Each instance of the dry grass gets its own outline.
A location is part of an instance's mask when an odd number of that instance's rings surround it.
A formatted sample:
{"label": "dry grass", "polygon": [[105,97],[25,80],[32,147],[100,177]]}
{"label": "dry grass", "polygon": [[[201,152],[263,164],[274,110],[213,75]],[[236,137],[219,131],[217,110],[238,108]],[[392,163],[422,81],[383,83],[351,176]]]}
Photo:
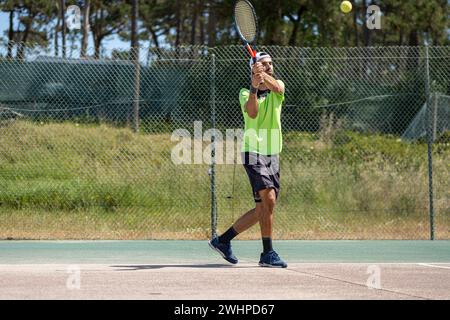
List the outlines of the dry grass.
{"label": "dry grass", "polygon": [[[20,121],[0,128],[0,238],[39,239],[206,239],[210,233],[210,182],[207,164],[174,166],[171,160],[171,149],[177,142],[170,141],[170,134],[137,135],[127,128],[114,128],[106,125],[92,126],[69,123],[42,124]],[[404,143],[395,137],[376,135],[364,135],[324,126],[323,132],[317,135],[294,132],[284,134],[285,147],[281,157],[282,190],[277,210],[276,238],[288,239],[428,239],[428,177],[425,145]],[[253,205],[248,179],[242,166],[217,165],[217,191],[219,227],[222,231]],[[436,237],[449,239],[450,191],[450,144],[442,144],[434,159],[435,181]],[[242,236],[244,239],[258,239],[259,233],[257,228]]]}

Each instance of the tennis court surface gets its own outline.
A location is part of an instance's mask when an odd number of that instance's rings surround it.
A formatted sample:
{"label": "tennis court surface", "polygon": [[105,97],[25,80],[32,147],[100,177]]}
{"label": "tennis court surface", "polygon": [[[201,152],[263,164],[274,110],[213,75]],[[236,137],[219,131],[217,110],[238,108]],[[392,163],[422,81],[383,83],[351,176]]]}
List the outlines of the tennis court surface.
{"label": "tennis court surface", "polygon": [[279,253],[289,264],[288,269],[274,269],[262,268],[257,265],[261,248],[260,241],[234,241],[233,249],[240,260],[239,265],[231,266],[209,248],[206,241],[1,241],[0,247],[0,299],[174,299],[187,300],[232,299],[273,300],[298,299],[450,299],[450,241],[341,241],[275,241],[275,247]]}

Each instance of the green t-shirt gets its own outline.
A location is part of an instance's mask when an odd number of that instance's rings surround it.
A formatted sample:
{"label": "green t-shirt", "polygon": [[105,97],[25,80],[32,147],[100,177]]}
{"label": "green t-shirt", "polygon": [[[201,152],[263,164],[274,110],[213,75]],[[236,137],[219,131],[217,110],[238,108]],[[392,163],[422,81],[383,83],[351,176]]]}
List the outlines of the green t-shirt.
{"label": "green t-shirt", "polygon": [[284,98],[284,94],[280,94],[272,92],[265,96],[258,99],[258,113],[255,119],[250,118],[245,108],[245,105],[249,98],[250,93],[249,89],[243,88],[240,92],[239,98],[242,112],[244,117],[245,124],[244,135],[242,143],[242,152],[252,152],[265,155],[272,155],[279,154],[282,149],[281,116],[281,109]]}

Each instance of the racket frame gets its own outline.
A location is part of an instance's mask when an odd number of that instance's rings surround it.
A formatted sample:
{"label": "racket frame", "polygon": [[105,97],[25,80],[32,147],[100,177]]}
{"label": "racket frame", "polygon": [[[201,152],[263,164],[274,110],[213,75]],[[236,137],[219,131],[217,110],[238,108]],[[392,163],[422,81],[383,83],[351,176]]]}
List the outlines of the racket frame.
{"label": "racket frame", "polygon": [[[257,38],[259,29],[258,25],[258,21],[257,17],[256,12],[252,4],[247,0],[239,0],[235,2],[233,10],[233,16],[235,28],[239,37],[240,37],[243,42],[246,49],[252,58],[254,63],[255,61],[256,63],[256,45],[255,45]],[[236,7],[239,2],[246,2],[252,11],[255,24],[256,27],[254,40],[250,42],[248,42],[242,34],[237,22],[235,14],[236,8]]]}

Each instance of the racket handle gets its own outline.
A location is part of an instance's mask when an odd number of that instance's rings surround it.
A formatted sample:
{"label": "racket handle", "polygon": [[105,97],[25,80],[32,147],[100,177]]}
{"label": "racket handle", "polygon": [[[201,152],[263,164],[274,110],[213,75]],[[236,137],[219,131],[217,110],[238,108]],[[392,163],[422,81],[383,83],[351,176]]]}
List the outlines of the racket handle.
{"label": "racket handle", "polygon": [[246,47],[248,51],[253,59],[254,64],[256,61],[256,53],[251,47],[248,43],[246,46]]}

